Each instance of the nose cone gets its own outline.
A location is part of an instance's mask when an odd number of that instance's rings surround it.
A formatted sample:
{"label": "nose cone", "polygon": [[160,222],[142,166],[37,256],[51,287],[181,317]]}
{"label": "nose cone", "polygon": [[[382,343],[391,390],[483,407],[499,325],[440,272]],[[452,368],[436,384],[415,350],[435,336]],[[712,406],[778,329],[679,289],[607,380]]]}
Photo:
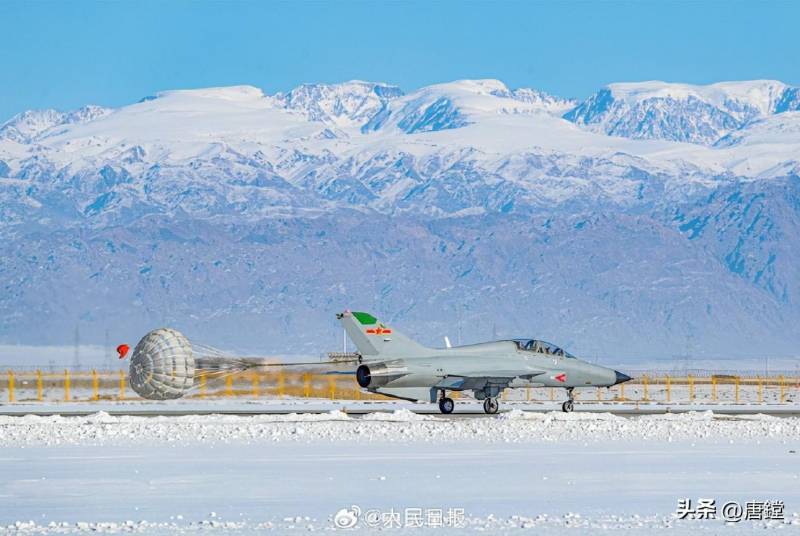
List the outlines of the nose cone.
{"label": "nose cone", "polygon": [[632,379],[631,377],[625,374],[618,371],[614,371],[616,377],[614,385],[615,385],[626,382]]}

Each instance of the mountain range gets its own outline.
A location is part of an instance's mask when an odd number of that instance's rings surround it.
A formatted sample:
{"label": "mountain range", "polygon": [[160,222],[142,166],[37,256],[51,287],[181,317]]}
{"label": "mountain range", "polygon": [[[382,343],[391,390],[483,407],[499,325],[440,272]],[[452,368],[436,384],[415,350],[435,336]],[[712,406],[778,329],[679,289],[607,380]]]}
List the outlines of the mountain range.
{"label": "mountain range", "polygon": [[461,80],[409,92],[385,83],[308,84],[273,96],[251,86],[164,91],[119,108],[86,106],[72,112],[26,111],[0,125],[0,344],[62,344],[72,342],[77,327],[84,341],[101,343],[105,333],[132,343],[148,329],[168,324],[207,344],[248,352],[313,354],[342,345],[333,314],[347,307],[370,311],[425,343],[438,344],[443,335],[464,342],[516,336],[547,338],[580,355],[608,359],[672,359],[686,355],[718,359],[798,356],[800,295],[800,89],[777,81],[726,82],[702,86],[656,82],[610,84],[581,102],[526,88],[511,89],[498,80]]}

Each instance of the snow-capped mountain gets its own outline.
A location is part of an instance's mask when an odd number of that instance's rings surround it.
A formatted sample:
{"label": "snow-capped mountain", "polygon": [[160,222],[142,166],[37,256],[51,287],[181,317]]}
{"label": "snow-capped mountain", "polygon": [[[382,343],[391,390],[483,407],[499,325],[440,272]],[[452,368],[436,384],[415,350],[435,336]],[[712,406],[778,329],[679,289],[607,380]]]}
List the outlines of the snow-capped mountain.
{"label": "snow-capped mountain", "polygon": [[410,134],[463,127],[470,123],[470,116],[510,115],[544,113],[564,113],[573,103],[568,100],[556,98],[545,93],[529,89],[510,90],[499,80],[465,80],[451,83],[430,86],[394,101],[374,115],[362,128],[363,132],[377,131],[388,127]]}
{"label": "snow-capped mountain", "polygon": [[77,324],[85,341],[99,342],[108,328],[115,337],[133,340],[148,328],[169,323],[204,342],[249,350],[312,353],[328,349],[339,340],[331,314],[347,306],[372,310],[430,343],[461,332],[464,342],[494,336],[536,336],[553,339],[584,355],[620,358],[668,357],[689,352],[710,356],[796,355],[800,301],[800,133],[796,90],[777,82],[726,83],[703,87],[666,84],[615,84],[580,104],[530,89],[510,89],[497,80],[466,80],[427,87],[405,94],[393,86],[363,82],[311,85],[271,96],[252,86],[166,91],[117,109],[83,109],[76,113],[26,112],[5,123],[0,138],[0,249],[0,342],[44,343],[70,342]]}
{"label": "snow-capped mountain", "polygon": [[555,114],[563,114],[575,107],[577,103],[574,99],[562,98],[551,95],[545,92],[529,88],[519,88],[512,91],[503,85],[492,91],[492,94],[496,96],[510,98],[533,105],[536,109],[540,109]]}
{"label": "snow-capped mountain", "polygon": [[52,109],[28,111],[18,114],[0,126],[0,140],[6,139],[22,143],[32,143],[56,127],[64,125],[86,123],[103,117],[111,113],[111,109],[93,105],[87,105],[77,110],[69,112],[62,112]]}
{"label": "snow-capped mountain", "polygon": [[776,81],[761,80],[745,82],[728,82],[702,86],[656,82],[613,84],[595,94],[567,113],[564,118],[598,132],[635,139],[660,139],[712,145],[722,137],[768,115],[799,109],[798,90]]}
{"label": "snow-capped mountain", "polygon": [[384,108],[390,101],[403,95],[402,89],[385,84],[359,81],[351,81],[339,84],[305,84],[286,93],[278,93],[274,98],[286,108],[303,113],[309,120],[322,122],[337,126],[349,127],[362,125]]}

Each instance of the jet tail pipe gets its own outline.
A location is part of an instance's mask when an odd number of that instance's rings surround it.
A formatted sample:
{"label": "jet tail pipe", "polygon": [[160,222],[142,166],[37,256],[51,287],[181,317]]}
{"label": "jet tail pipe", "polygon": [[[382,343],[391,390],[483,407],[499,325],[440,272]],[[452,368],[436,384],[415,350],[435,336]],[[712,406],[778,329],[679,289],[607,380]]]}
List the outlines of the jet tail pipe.
{"label": "jet tail pipe", "polygon": [[356,369],[356,380],[360,387],[365,388],[375,388],[383,386],[387,384],[391,381],[405,374],[407,370],[403,367],[392,367],[382,363],[369,365],[363,364]]}
{"label": "jet tail pipe", "polygon": [[361,388],[365,388],[369,387],[372,381],[371,372],[370,368],[366,365],[362,365],[357,368],[356,372],[356,376],[357,382]]}

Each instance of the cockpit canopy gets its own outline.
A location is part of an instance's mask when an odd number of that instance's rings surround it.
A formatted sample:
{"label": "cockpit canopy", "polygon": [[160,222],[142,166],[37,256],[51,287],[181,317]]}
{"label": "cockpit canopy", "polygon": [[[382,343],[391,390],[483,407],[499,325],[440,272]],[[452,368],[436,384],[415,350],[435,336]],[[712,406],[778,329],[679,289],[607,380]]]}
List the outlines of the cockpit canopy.
{"label": "cockpit canopy", "polygon": [[541,353],[548,355],[562,356],[568,358],[575,358],[575,356],[566,351],[554,344],[545,341],[534,339],[513,339],[519,350]]}

